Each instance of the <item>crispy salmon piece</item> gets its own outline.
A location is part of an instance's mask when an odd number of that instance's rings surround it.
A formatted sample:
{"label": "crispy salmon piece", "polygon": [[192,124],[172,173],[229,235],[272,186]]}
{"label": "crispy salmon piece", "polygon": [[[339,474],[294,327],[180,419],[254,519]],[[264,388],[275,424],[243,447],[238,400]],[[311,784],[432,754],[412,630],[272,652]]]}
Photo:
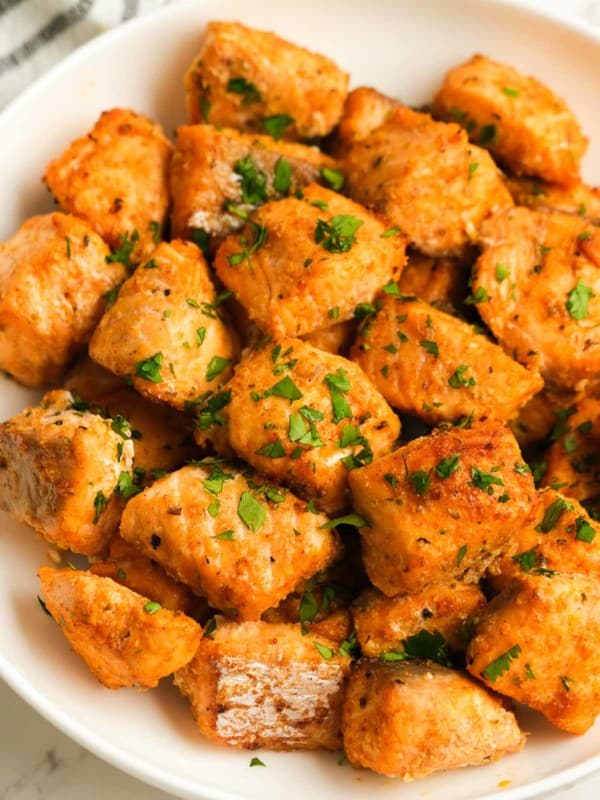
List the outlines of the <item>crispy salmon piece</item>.
{"label": "crispy salmon piece", "polygon": [[388,596],[421,591],[431,584],[455,582],[459,580],[476,583],[487,567],[508,545],[512,532],[525,524],[530,515],[535,493],[531,472],[522,463],[519,448],[510,430],[499,422],[473,423],[470,428],[447,428],[418,439],[367,466],[350,473],[349,478],[355,509],[364,521],[360,529],[365,568],[373,584]]}
{"label": "crispy salmon piece", "polygon": [[415,296],[419,299],[441,310],[454,315],[461,307],[468,294],[467,286],[469,271],[466,265],[460,260],[447,258],[433,258],[417,252],[411,252],[398,283],[398,287],[401,294],[407,296]]}
{"label": "crispy salmon piece", "polygon": [[350,675],[343,710],[343,730],[344,748],[350,762],[356,766],[366,767],[386,776],[411,781],[440,771],[497,760],[506,755],[520,750],[525,742],[514,715],[498,698],[460,672],[432,663],[385,663],[364,659]]}
{"label": "crispy salmon piece", "polygon": [[334,561],[341,553],[340,541],[335,531],[324,528],[328,521],[324,515],[311,513],[305,503],[283,489],[271,485],[247,469],[243,472],[225,462],[209,459],[183,468],[159,480],[129,501],[121,521],[120,535],[142,553],[156,561],[174,578],[183,582],[199,595],[206,597],[211,606],[242,620],[259,618],[264,611],[286,597],[297,585]]}
{"label": "crispy salmon piece", "polygon": [[542,486],[558,486],[565,495],[581,501],[590,499],[600,494],[600,399],[590,396],[555,411],[555,425],[552,432],[550,446],[543,457],[547,466],[542,482]]}
{"label": "crispy salmon piece", "polygon": [[383,94],[371,87],[358,87],[347,94],[342,116],[334,136],[334,149],[336,153],[343,153],[344,149],[365,138],[375,129],[381,126],[388,118],[392,109],[401,106],[400,102]]}
{"label": "crispy salmon piece", "polygon": [[120,260],[128,266],[135,265],[145,258],[160,240],[169,207],[168,168],[172,147],[159,126],[144,116],[127,109],[116,108],[103,112],[87,135],[72,142],[65,152],[48,165],[44,178],[45,183],[63,209],[87,221],[96,232],[101,235],[113,250],[120,253]]}
{"label": "crispy salmon piece", "polygon": [[193,595],[187,586],[169,577],[162,567],[153,560],[141,554],[137,549],[117,535],[111,539],[106,559],[92,564],[89,571],[96,576],[107,577],[139,594],[159,603],[164,609],[189,613],[193,605]]}
{"label": "crispy salmon piece", "polygon": [[189,699],[194,717],[202,733],[218,743],[249,749],[264,747],[274,750],[311,750],[319,748],[334,750],[340,747],[341,712],[345,679],[349,670],[349,658],[337,654],[336,643],[313,633],[304,637],[299,625],[271,624],[264,622],[227,622],[220,617],[202,639],[194,659],[175,674],[175,682],[182,694]]}
{"label": "crispy salmon piece", "polygon": [[57,381],[71,360],[86,344],[105,307],[104,295],[120,283],[125,276],[122,264],[106,262],[109,251],[102,239],[83,221],[62,213],[34,216],[26,221],[17,232],[0,247],[0,367],[26,386],[37,387]]}
{"label": "crispy salmon piece", "polygon": [[566,184],[579,178],[580,161],[587,147],[587,142],[573,113],[566,103],[539,80],[520,73],[517,69],[493,60],[484,55],[476,54],[466,62],[449,71],[433,103],[434,113],[440,117],[456,121],[465,127],[473,142],[489,149],[491,153],[516,174],[536,175],[548,181]]}
{"label": "crispy salmon piece", "polygon": [[357,304],[372,301],[381,287],[400,273],[405,261],[405,241],[402,236],[386,235],[386,225],[358,204],[328,189],[312,184],[304,190],[302,199],[292,197],[268,203],[259,208],[241,234],[228,237],[218,250],[215,261],[217,275],[243,306],[257,326],[276,340],[291,336],[301,336],[327,327],[335,320],[341,322],[352,318]]}
{"label": "crispy salmon piece", "polygon": [[557,211],[583,217],[593,224],[600,225],[600,188],[589,186],[582,182],[577,182],[566,185],[547,183],[534,178],[527,177],[505,176],[505,182],[514,200],[516,205],[523,206],[536,210]]}
{"label": "crispy salmon piece", "polygon": [[293,44],[270,32],[260,31],[235,22],[211,21],[206,27],[202,48],[185,75],[188,116],[191,123],[208,122],[216,126],[226,126],[252,132],[265,132],[288,139],[311,139],[326,136],[339,121],[347,92],[348,76],[331,59]]}
{"label": "crispy salmon piece", "polygon": [[514,531],[509,548],[489,568],[488,575],[494,587],[500,590],[516,578],[525,574],[544,575],[549,577],[558,572],[565,574],[580,574],[600,579],[600,527],[577,501],[549,489],[539,492],[539,500],[535,502],[536,512],[533,521],[521,529]]}
{"label": "crispy salmon piece", "polygon": [[133,438],[135,445],[135,465],[137,474],[141,470],[147,475],[153,471],[171,471],[180,466],[197,452],[193,442],[191,424],[187,417],[171,408],[151,403],[125,384],[123,380],[88,358],[84,358],[75,365],[65,380],[65,387],[81,400],[77,407],[91,406],[102,410],[105,415],[122,421],[118,428],[124,438]]}
{"label": "crispy salmon piece", "polygon": [[[332,515],[342,513],[349,505],[348,475],[349,471],[389,453],[400,432],[400,421],[360,368],[345,358],[327,353],[297,339],[284,339],[275,345],[247,354],[237,367],[234,376],[224,389],[231,397],[221,413],[224,421],[228,444],[235,453],[269,478],[287,486],[305,500],[313,500],[318,508]],[[199,430],[200,441],[211,434]]]}
{"label": "crispy salmon piece", "polygon": [[232,372],[232,366],[237,357],[237,340],[222,318],[215,289],[204,257],[193,243],[176,240],[158,245],[149,261],[139,267],[122,287],[114,304],[102,318],[90,342],[90,356],[102,366],[118,375],[130,377],[133,386],[144,398],[169,404],[180,411],[203,394],[224,383]]}
{"label": "crispy salmon piece", "polygon": [[102,552],[117,526],[123,505],[122,499],[115,492],[121,481],[130,482],[134,451],[132,440],[124,440],[112,427],[113,420],[104,418],[90,411],[80,411],[73,408],[74,397],[68,392],[58,390],[46,394],[38,406],[29,408],[0,425],[0,507],[16,520],[31,526],[47,540],[63,549],[87,555],[94,555]]}
{"label": "crispy salmon piece", "polygon": [[474,270],[472,289],[479,313],[507,352],[522,363],[537,367],[547,381],[564,390],[577,388],[579,382],[597,378],[600,368],[600,232],[585,220],[561,213],[546,213],[519,207],[497,214],[485,223],[481,232],[482,253]]}
{"label": "crispy salmon piece", "polygon": [[428,115],[401,106],[392,110],[384,123],[346,149],[341,160],[346,177],[346,189],[350,197],[386,217],[403,231],[418,250],[432,257],[464,255],[475,242],[482,223],[493,211],[513,206],[512,199],[501,178],[496,166],[487,152],[469,143],[466,134],[458,125],[436,122]]}
{"label": "crispy salmon piece", "polygon": [[170,185],[173,198],[172,235],[201,241],[203,236],[219,239],[240,229],[244,224],[244,216],[266,201],[294,194],[312,182],[325,181],[323,174],[343,183],[343,178],[334,160],[314,147],[275,140],[269,136],[243,133],[229,128],[218,128],[208,125],[181,126],[177,132],[177,141],[170,169]]}
{"label": "crispy salmon piece", "polygon": [[551,578],[538,575],[523,575],[513,582],[491,602],[481,614],[467,652],[468,670],[496,691],[541,712],[552,724],[570,733],[583,734],[590,728],[600,710],[600,625],[598,580],[580,575],[556,575]]}
{"label": "crispy salmon piece", "polygon": [[426,631],[432,635],[439,634],[454,651],[465,650],[466,635],[468,631],[467,620],[484,607],[486,600],[478,585],[462,583],[432,585],[414,594],[404,594],[388,597],[375,588],[368,589],[355,600],[351,610],[357,637],[363,656],[376,657],[389,651],[404,651],[405,641]]}
{"label": "crispy salmon piece", "polygon": [[477,418],[493,417],[502,420],[512,419],[521,407],[543,387],[543,381],[537,372],[526,369],[483,335],[475,332],[472,326],[423,302],[387,296],[378,303],[374,316],[366,317],[350,355],[364,370],[391,405],[403,412],[418,416],[431,424],[456,420],[471,415]]}
{"label": "crispy salmon piece", "polygon": [[141,689],[155,688],[160,679],[181,668],[193,658],[200,640],[201,630],[197,623],[182,613],[170,611],[108,578],[77,570],[42,567],[38,570],[45,605],[73,649],[84,661],[92,673],[107,689],[136,686]]}

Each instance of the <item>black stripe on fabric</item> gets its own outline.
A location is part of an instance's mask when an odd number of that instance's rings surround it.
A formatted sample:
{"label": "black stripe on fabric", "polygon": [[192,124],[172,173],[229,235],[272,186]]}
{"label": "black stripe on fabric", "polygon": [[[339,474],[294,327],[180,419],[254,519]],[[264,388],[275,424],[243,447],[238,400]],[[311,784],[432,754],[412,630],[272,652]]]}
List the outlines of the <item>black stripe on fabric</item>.
{"label": "black stripe on fabric", "polygon": [[10,9],[15,6],[21,3],[24,0],[0,0],[0,14],[2,14]]}
{"label": "black stripe on fabric", "polygon": [[124,7],[122,17],[122,21],[125,21],[137,15],[139,8],[138,9],[139,4],[138,0],[124,0]]}
{"label": "black stripe on fabric", "polygon": [[29,39],[24,42],[8,54],[0,58],[0,75],[9,70],[20,65],[44,45],[52,41],[59,35],[85,17],[93,5],[94,0],[81,0],[69,9],[51,18],[48,23]]}

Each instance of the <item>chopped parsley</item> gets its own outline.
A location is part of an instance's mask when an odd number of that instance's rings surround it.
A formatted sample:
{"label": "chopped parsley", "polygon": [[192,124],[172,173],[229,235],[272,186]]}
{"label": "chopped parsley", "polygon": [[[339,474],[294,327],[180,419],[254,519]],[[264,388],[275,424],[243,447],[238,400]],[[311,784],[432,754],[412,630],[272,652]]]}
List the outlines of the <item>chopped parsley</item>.
{"label": "chopped parsley", "polygon": [[355,513],[351,513],[331,520],[320,527],[324,529],[330,529],[338,526],[339,525],[350,525],[358,528],[363,527],[368,527],[368,522],[361,516]]}
{"label": "chopped parsley", "polygon": [[287,195],[291,184],[292,168],[290,163],[281,156],[276,163],[274,172],[273,187],[276,192],[282,195]]}
{"label": "chopped parsley", "polygon": [[258,249],[264,245],[267,239],[267,228],[252,221],[248,223],[252,237],[250,241],[245,234],[240,237],[240,242],[243,248],[241,252],[230,254],[227,259],[230,266],[237,266],[246,260],[250,266],[250,256],[254,254]]}
{"label": "chopped parsley", "polygon": [[276,114],[263,119],[261,123],[263,129],[276,140],[281,139],[287,127],[294,122],[293,118],[285,114]]}
{"label": "chopped parsley", "polygon": [[510,97],[517,97],[520,95],[520,91],[513,88],[507,87],[503,87],[502,91],[506,95]]}
{"label": "chopped parsley", "polygon": [[573,509],[572,504],[561,497],[558,497],[546,510],[540,524],[536,526],[535,530],[542,533],[548,533],[556,527],[564,511]]}
{"label": "chopped parsley", "polygon": [[105,496],[102,490],[99,490],[95,496],[93,505],[95,513],[93,523],[96,524],[99,520],[101,515],[105,509],[109,502],[109,498]]}
{"label": "chopped parsley", "polygon": [[127,234],[119,234],[119,247],[104,259],[108,263],[118,262],[122,264],[128,269],[132,269],[135,265],[131,260],[132,254],[139,239],[139,232],[135,229],[131,235]]}
{"label": "chopped parsley", "polygon": [[385,662],[393,662],[416,659],[433,661],[448,667],[454,666],[451,649],[441,633],[437,631],[431,632],[423,628],[420,632],[403,640],[403,649],[384,652],[380,655],[380,659]]}
{"label": "chopped parsley", "polygon": [[459,465],[459,461],[461,457],[461,453],[456,455],[442,459],[435,468],[436,475],[442,479],[447,479],[455,472],[460,469]]}
{"label": "chopped parsley", "polygon": [[266,183],[267,177],[265,173],[258,169],[250,154],[245,157],[237,161],[234,167],[234,172],[242,178],[241,182],[242,200],[245,204],[257,205],[266,201],[267,197]]}
{"label": "chopped parsley", "polygon": [[148,615],[153,615],[162,609],[162,605],[155,601],[149,600],[144,606],[144,610]]}
{"label": "chopped parsley", "polygon": [[211,537],[213,540],[228,541],[235,541],[235,532],[232,530],[226,530],[219,534],[217,534]]}
{"label": "chopped parsley", "polygon": [[569,293],[567,297],[566,307],[568,312],[572,319],[577,320],[581,320],[587,318],[588,314],[588,306],[589,300],[595,296],[591,288],[585,285],[580,278],[575,286]]}
{"label": "chopped parsley", "polygon": [[238,504],[237,514],[247,528],[256,533],[266,521],[266,511],[260,502],[248,491],[243,491]]}
{"label": "chopped parsley", "polygon": [[332,649],[324,645],[317,641],[312,641],[315,647],[319,653],[324,659],[328,660],[332,659],[335,655],[335,651]]}
{"label": "chopped parsley", "polygon": [[529,572],[536,567],[538,560],[538,554],[535,549],[532,549],[512,556],[512,560],[518,564],[524,572]]}
{"label": "chopped parsley", "polygon": [[338,368],[336,374],[328,373],[324,379],[324,383],[329,387],[333,416],[333,421],[337,423],[345,419],[352,419],[352,412],[344,395],[351,390],[351,385],[343,368]]}
{"label": "chopped parsley", "polygon": [[488,665],[481,673],[490,683],[493,683],[510,669],[511,663],[514,660],[521,654],[521,647],[517,644],[512,647]]}
{"label": "chopped parsley", "polygon": [[143,491],[134,481],[130,473],[125,471],[121,471],[118,478],[115,494],[120,496],[127,500]]}
{"label": "chopped parsley", "polygon": [[594,529],[584,517],[578,517],[576,520],[576,532],[575,539],[589,543],[593,542],[595,538],[596,532]]}
{"label": "chopped parsley", "polygon": [[231,402],[232,393],[229,389],[215,394],[209,392],[203,399],[201,404],[196,409],[196,426],[201,430],[207,430],[214,425],[223,426],[225,423],[225,419],[219,412]]}
{"label": "chopped parsley", "polygon": [[250,761],[250,767],[255,767],[257,766],[262,767],[266,767],[265,763],[261,761],[261,759],[257,757],[253,757]]}
{"label": "chopped parsley", "polygon": [[162,383],[163,381],[160,371],[163,361],[163,354],[159,352],[147,359],[140,361],[135,364],[135,375],[152,383]]}
{"label": "chopped parsley", "polygon": [[476,385],[476,379],[472,376],[466,377],[465,373],[470,367],[464,364],[459,366],[458,366],[448,380],[448,384],[453,388],[458,389]]}
{"label": "chopped parsley", "polygon": [[439,357],[439,348],[437,342],[430,340],[423,340],[418,343],[424,349],[430,354],[437,358]]}
{"label": "chopped parsley", "polygon": [[469,485],[474,486],[491,495],[493,492],[493,486],[496,485],[503,486],[503,480],[495,474],[484,472],[473,466],[470,467],[472,480]]}
{"label": "chopped parsley", "polygon": [[192,240],[195,245],[201,250],[204,255],[208,255],[207,254],[209,250],[210,240],[209,234],[205,231],[199,228],[194,228],[191,232]]}
{"label": "chopped parsley", "polygon": [[321,170],[321,176],[331,189],[338,192],[343,188],[345,180],[344,174],[339,170],[328,167],[323,167]]}
{"label": "chopped parsley", "polygon": [[395,236],[401,235],[402,232],[400,228],[396,226],[393,226],[380,234],[380,238],[389,238]]}
{"label": "chopped parsley", "polygon": [[495,125],[491,124],[482,126],[479,134],[479,143],[483,146],[490,146],[496,144],[497,133],[497,129]]}
{"label": "chopped parsley", "polygon": [[460,547],[457,554],[456,562],[456,566],[459,567],[461,564],[467,552],[468,546],[465,544]]}
{"label": "chopped parsley", "polygon": [[212,467],[211,471],[208,478],[202,480],[202,486],[211,495],[216,496],[222,492],[225,481],[234,480],[234,475],[224,472],[221,467],[220,462],[216,461],[209,462],[200,463],[201,466]]}
{"label": "chopped parsley", "polygon": [[476,290],[465,299],[465,305],[476,305],[480,304],[489,300],[489,296],[486,289],[480,285]]}
{"label": "chopped parsley", "polygon": [[472,178],[479,167],[479,163],[477,162],[473,162],[469,164],[468,173],[468,179],[470,182]]}
{"label": "chopped parsley", "polygon": [[497,263],[495,270],[495,277],[498,282],[502,282],[510,275],[510,271],[507,267],[500,263]]}
{"label": "chopped parsley", "polygon": [[[262,101],[262,97],[256,86],[243,77],[233,77],[228,81],[227,88],[227,92],[239,95],[242,97],[242,107],[245,107],[253,103]],[[205,115],[206,120],[207,115]]]}
{"label": "chopped parsley", "polygon": [[419,470],[412,473],[408,474],[408,478],[411,482],[416,493],[421,496],[425,494],[430,487],[431,481],[428,473],[422,470]]}
{"label": "chopped parsley", "polygon": [[276,439],[256,450],[256,454],[265,456],[274,459],[285,457],[286,453],[280,439]]}
{"label": "chopped parsley", "polygon": [[219,356],[214,356],[210,361],[206,369],[205,378],[207,382],[211,382],[216,378],[228,367],[232,360],[230,359]]}
{"label": "chopped parsley", "polygon": [[321,245],[327,251],[333,253],[342,253],[350,251],[356,240],[355,235],[359,229],[364,223],[359,219],[350,215],[336,215],[331,218],[329,222],[318,218],[314,238],[316,243]]}
{"label": "chopped parsley", "polygon": [[160,222],[156,221],[150,221],[148,228],[152,235],[152,240],[154,244],[159,244],[161,239],[161,227]]}
{"label": "chopped parsley", "polygon": [[268,389],[263,393],[262,397],[276,396],[289,400],[290,404],[294,401],[302,398],[303,395],[289,375],[288,375]]}

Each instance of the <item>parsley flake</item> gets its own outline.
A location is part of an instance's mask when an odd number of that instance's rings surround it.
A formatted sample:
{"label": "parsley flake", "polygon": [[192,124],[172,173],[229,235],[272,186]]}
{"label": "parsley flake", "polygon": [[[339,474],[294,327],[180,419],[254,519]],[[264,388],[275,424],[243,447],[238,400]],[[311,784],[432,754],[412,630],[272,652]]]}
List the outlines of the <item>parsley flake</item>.
{"label": "parsley flake", "polygon": [[510,669],[511,663],[514,660],[521,654],[521,647],[517,644],[512,647],[488,665],[481,673],[490,683],[493,683]]}
{"label": "parsley flake", "polygon": [[568,312],[572,319],[577,320],[581,320],[587,318],[588,314],[588,306],[589,300],[595,296],[591,288],[585,285],[580,278],[575,286],[569,293],[567,297],[566,307]]}
{"label": "parsley flake", "polygon": [[211,382],[216,378],[228,367],[232,360],[230,359],[219,356],[214,356],[210,361],[206,369],[205,378],[207,382]]}
{"label": "parsley flake", "polygon": [[294,122],[293,118],[285,114],[276,114],[263,119],[261,123],[263,129],[276,140],[281,139],[287,127]]}
{"label": "parsley flake", "polygon": [[240,95],[242,99],[241,107],[245,107],[253,103],[262,101],[262,97],[256,86],[243,77],[233,77],[228,81],[227,88],[227,92]]}
{"label": "parsley flake", "polygon": [[328,167],[323,167],[321,170],[321,176],[333,191],[339,192],[343,188],[345,180],[344,174],[340,171],[336,169]]}
{"label": "parsley flake", "polygon": [[153,383],[162,383],[163,379],[160,373],[160,369],[163,362],[163,354],[160,351],[152,356],[135,364],[135,375]]}
{"label": "parsley flake", "polygon": [[327,251],[333,253],[342,253],[350,251],[356,240],[355,235],[359,229],[364,223],[359,219],[350,215],[336,215],[331,218],[329,222],[318,218],[314,238],[316,243],[321,245]]}
{"label": "parsley flake", "polygon": [[240,518],[246,527],[256,533],[262,527],[266,520],[266,511],[260,502],[248,491],[244,491],[241,495],[238,505],[237,513]]}

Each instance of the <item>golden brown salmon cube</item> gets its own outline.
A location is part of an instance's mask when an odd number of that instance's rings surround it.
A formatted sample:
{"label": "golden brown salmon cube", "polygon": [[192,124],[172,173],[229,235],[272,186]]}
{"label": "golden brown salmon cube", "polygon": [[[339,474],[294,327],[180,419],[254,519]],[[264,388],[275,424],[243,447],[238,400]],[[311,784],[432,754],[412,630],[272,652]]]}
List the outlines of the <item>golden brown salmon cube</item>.
{"label": "golden brown salmon cube", "polygon": [[306,500],[313,499],[317,507],[329,514],[339,514],[349,507],[348,474],[353,470],[390,452],[400,430],[400,421],[360,368],[343,357],[327,353],[297,339],[285,339],[274,345],[248,354],[237,367],[234,376],[224,389],[231,397],[222,411],[228,444],[236,454],[265,475],[287,486]]}
{"label": "golden brown salmon cube", "polygon": [[161,243],[153,253],[151,259],[139,267],[123,285],[113,306],[105,313],[90,342],[90,356],[100,364],[117,375],[130,376],[133,386],[143,397],[168,404],[180,410],[206,392],[216,388],[228,379],[237,355],[237,341],[223,320],[214,286],[205,259],[193,243],[176,240],[170,243]]}
{"label": "golden brown salmon cube", "polygon": [[477,53],[468,61],[449,71],[433,103],[434,114],[458,122],[466,128],[473,142],[489,149],[491,153],[516,174],[536,175],[548,181],[566,183],[578,179],[580,161],[587,147],[587,142],[573,113],[566,103],[536,78],[524,75],[514,68]]}
{"label": "golden brown salmon cube", "polygon": [[354,142],[344,153],[341,163],[346,177],[346,189],[352,199],[383,215],[402,230],[417,249],[432,257],[464,255],[475,241],[483,220],[495,210],[513,206],[512,199],[501,178],[496,166],[487,152],[469,143],[466,133],[457,125],[437,122],[427,115],[402,106],[391,111],[386,121],[362,139]]}
{"label": "golden brown salmon cube", "polygon": [[175,683],[190,703],[193,715],[202,733],[217,742],[235,747],[253,749],[264,747],[274,750],[310,750],[320,748],[335,750],[341,746],[341,715],[344,685],[348,670],[349,659],[337,653],[336,643],[315,634],[303,636],[299,625],[253,622],[233,623],[219,618],[206,630],[194,659],[175,674]]}
{"label": "golden brown salmon cube", "polygon": [[357,638],[364,656],[375,657],[390,651],[405,652],[405,645],[410,646],[410,640],[422,636],[424,631],[433,636],[440,636],[442,644],[456,651],[464,650],[467,630],[467,620],[477,614],[487,601],[477,584],[454,583],[433,585],[413,594],[388,597],[375,588],[366,589],[355,601],[352,607],[352,614]]}
{"label": "golden brown salmon cube", "polygon": [[84,222],[69,215],[54,213],[29,218],[10,239],[0,246],[0,367],[26,386],[37,387],[57,381],[69,362],[87,342],[105,307],[104,294],[114,288],[125,276],[122,264],[106,262],[109,251],[102,239]]}
{"label": "golden brown salmon cube", "polygon": [[348,85],[348,75],[328,58],[293,44],[270,32],[259,31],[235,22],[213,22],[207,24],[202,48],[185,75],[188,115],[191,123],[208,122],[217,126],[227,126],[248,131],[267,133],[278,139],[310,139],[326,136],[337,123],[341,115]]}
{"label": "golden brown salmon cube", "polygon": [[488,576],[496,589],[501,590],[512,580],[525,574],[542,575],[549,577],[558,572],[565,574],[581,574],[600,579],[600,527],[579,503],[550,489],[539,492],[539,500],[536,504],[536,515],[530,524],[513,532],[509,549],[489,567]]}
{"label": "golden brown salmon cube", "polygon": [[432,663],[385,663],[364,659],[350,675],[343,708],[343,732],[344,748],[350,762],[356,766],[366,767],[384,775],[410,781],[441,771],[498,760],[503,756],[520,750],[526,742],[514,715],[500,700],[461,672]]}
{"label": "golden brown salmon cube", "polygon": [[570,733],[581,734],[586,732],[600,711],[600,652],[598,645],[600,634],[600,594],[597,577],[556,574],[550,578],[538,575],[524,575],[513,582],[491,602],[481,615],[467,653],[468,670],[495,690],[539,711],[554,725]]}
{"label": "golden brown salmon cube", "polygon": [[263,611],[281,601],[302,581],[327,566],[340,555],[341,547],[337,533],[325,527],[329,522],[324,515],[312,513],[305,503],[285,490],[266,483],[248,470],[242,472],[225,462],[209,459],[183,468],[159,480],[129,501],[121,521],[120,534],[124,539],[165,568],[169,574],[206,598],[213,607],[242,619],[258,619]]}
{"label": "golden brown salmon cube", "polygon": [[45,395],[39,406],[27,408],[15,417],[0,424],[0,508],[18,521],[30,526],[50,542],[63,549],[87,555],[100,554],[117,527],[123,502],[115,490],[130,483],[133,457],[133,442],[124,439],[112,429],[112,421],[90,411],[78,411],[73,408],[73,397],[69,392],[55,391]]}
{"label": "golden brown salmon cube", "polygon": [[456,309],[460,308],[468,293],[467,287],[468,269],[460,260],[445,258],[433,258],[413,251],[409,256],[407,263],[398,282],[398,287],[401,294],[407,296],[413,296],[448,313],[456,313]]}
{"label": "golden brown salmon cube", "polygon": [[191,433],[190,421],[186,416],[167,406],[159,406],[148,401],[132,389],[127,387],[122,379],[104,369],[90,359],[86,358],[77,363],[66,378],[65,387],[81,400],[77,407],[101,408],[104,414],[118,420],[117,425],[122,437],[135,439],[135,472],[170,471],[180,466],[196,452]]}
{"label": "golden brown salmon cube", "polygon": [[155,688],[160,679],[180,669],[192,659],[198,647],[201,631],[197,623],[182,613],[170,611],[108,578],[77,570],[42,567],[38,570],[45,606],[75,651],[84,661],[92,673],[107,689],[136,686],[141,689]]}
{"label": "golden brown salmon cube", "polygon": [[511,420],[509,424],[521,448],[528,447],[543,442],[550,434],[556,422],[556,412],[568,397],[562,393],[558,394],[549,389],[545,388],[533,397],[520,409],[516,418]]}
{"label": "golden brown salmon cube", "polygon": [[400,102],[385,95],[370,87],[358,87],[347,94],[342,117],[335,133],[336,151],[343,152],[344,148],[367,137],[372,131],[382,125],[388,118],[393,108],[401,106]]}
{"label": "golden brown salmon cube", "polygon": [[537,367],[547,381],[564,390],[576,388],[580,381],[597,378],[600,367],[600,231],[585,220],[566,214],[541,212],[519,207],[498,213],[484,225],[481,232],[482,253],[474,270],[472,289],[479,313],[507,352],[520,362]]}
{"label": "golden brown salmon cube", "polygon": [[165,609],[189,613],[193,603],[193,596],[189,588],[167,575],[163,568],[153,560],[143,555],[133,546],[118,536],[114,536],[110,542],[106,560],[95,562],[90,567],[90,572],[95,575],[109,578],[139,594],[159,603]]}
{"label": "golden brown salmon cube", "polygon": [[44,177],[46,184],[62,208],[87,221],[96,232],[101,235],[115,252],[115,256],[128,267],[141,262],[160,240],[169,207],[168,168],[172,147],[160,127],[144,116],[127,109],[116,108],[102,113],[89,134],[74,141],[63,154],[49,164]]}
{"label": "golden brown salmon cube", "polygon": [[591,396],[555,411],[555,424],[551,437],[552,443],[544,455],[547,467],[542,482],[543,486],[559,487],[564,494],[580,501],[592,498],[600,494],[600,399]]}
{"label": "golden brown salmon cube", "polygon": [[513,531],[525,524],[530,514],[535,492],[530,471],[522,464],[520,450],[508,427],[496,422],[480,422],[466,428],[441,429],[428,436],[414,440],[407,445],[365,467],[350,473],[349,480],[356,512],[363,518],[364,525],[360,529],[365,568],[373,584],[387,595],[417,592],[434,583],[477,582],[487,567],[507,546]]}
{"label": "golden brown salmon cube", "polygon": [[334,354],[345,355],[356,334],[356,327],[353,320],[348,320],[329,327],[305,335],[304,340],[315,348]]}
{"label": "golden brown salmon cube", "polygon": [[533,178],[526,177],[506,176],[505,182],[516,204],[537,210],[558,211],[575,215],[585,218],[593,224],[600,224],[600,188],[589,186],[581,181],[564,185],[547,183]]}
{"label": "golden brown salmon cube", "polygon": [[362,302],[372,302],[378,290],[400,273],[405,261],[405,239],[387,230],[385,224],[356,203],[316,184],[312,184],[304,190],[302,199],[292,197],[267,203],[258,209],[241,234],[228,237],[216,253],[215,268],[219,278],[231,290],[260,329],[277,340],[287,336],[301,336],[330,326],[333,320],[341,322],[352,318],[356,306]]}
{"label": "golden brown salmon cube", "polygon": [[366,317],[350,355],[364,370],[390,404],[403,412],[413,414],[432,424],[472,415],[476,418],[493,417],[502,420],[511,419],[526,402],[543,388],[543,382],[539,374],[526,368],[511,358],[497,345],[462,321],[414,298],[404,299],[386,295],[374,316]]}
{"label": "golden brown salmon cube", "polygon": [[246,134],[227,128],[220,129],[207,125],[181,126],[177,132],[177,142],[170,169],[170,185],[173,198],[172,235],[200,240],[204,237],[223,237],[243,227],[245,214],[268,200],[293,194],[307,184],[320,180],[332,182],[341,189],[344,178],[333,159],[321,153],[317,148],[288,142],[278,142],[269,136]]}

